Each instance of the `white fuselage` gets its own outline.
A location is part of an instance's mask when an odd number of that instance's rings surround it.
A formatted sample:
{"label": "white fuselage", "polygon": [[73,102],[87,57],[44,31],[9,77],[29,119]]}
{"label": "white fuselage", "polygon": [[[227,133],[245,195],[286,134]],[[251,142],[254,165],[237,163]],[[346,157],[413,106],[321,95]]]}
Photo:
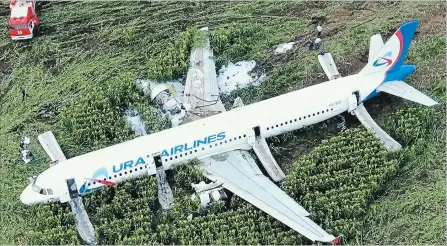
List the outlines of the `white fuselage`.
{"label": "white fuselage", "polygon": [[[201,159],[224,152],[239,149],[251,149],[250,139],[254,137],[253,128],[259,125],[261,137],[267,138],[317,123],[328,119],[348,110],[349,106],[348,98],[355,91],[359,91],[361,101],[378,87],[384,78],[384,73],[366,75],[353,75],[319,84],[222,113],[149,135],[136,138],[132,140],[73,158],[51,167],[39,175],[35,183],[38,187],[46,189],[51,188],[53,195],[43,195],[31,190],[31,185],[27,187],[21,197],[22,202],[29,204],[57,201],[62,188],[66,189],[65,179],[75,178],[80,194],[85,194],[111,183],[117,183],[144,175],[154,175],[156,170],[152,156],[156,153],[160,153],[164,169],[168,169],[175,165],[187,163],[195,158]],[[105,181],[105,185],[97,180]]]}

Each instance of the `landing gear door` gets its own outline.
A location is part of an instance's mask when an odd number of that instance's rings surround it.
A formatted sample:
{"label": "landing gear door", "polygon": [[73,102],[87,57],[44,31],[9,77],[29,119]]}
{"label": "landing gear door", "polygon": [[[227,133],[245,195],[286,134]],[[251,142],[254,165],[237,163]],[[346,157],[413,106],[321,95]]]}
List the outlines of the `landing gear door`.
{"label": "landing gear door", "polygon": [[79,196],[79,195],[76,183],[74,178],[70,178],[65,180],[64,189],[62,189],[62,193],[60,196],[60,202],[63,203],[67,202]]}

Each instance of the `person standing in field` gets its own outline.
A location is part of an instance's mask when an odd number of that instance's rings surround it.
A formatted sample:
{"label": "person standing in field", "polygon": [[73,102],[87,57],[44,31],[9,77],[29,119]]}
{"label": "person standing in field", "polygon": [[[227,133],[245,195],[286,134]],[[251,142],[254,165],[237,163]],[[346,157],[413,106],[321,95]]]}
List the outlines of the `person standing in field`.
{"label": "person standing in field", "polygon": [[314,46],[315,44],[315,49],[319,49],[320,48],[320,44],[322,40],[320,40],[322,39],[318,37],[315,39]]}
{"label": "person standing in field", "polygon": [[308,41],[309,50],[312,50],[314,45],[314,43],[311,37]]}
{"label": "person standing in field", "polygon": [[320,37],[321,35],[322,29],[323,29],[321,25],[319,24],[318,23],[317,30],[317,37]]}

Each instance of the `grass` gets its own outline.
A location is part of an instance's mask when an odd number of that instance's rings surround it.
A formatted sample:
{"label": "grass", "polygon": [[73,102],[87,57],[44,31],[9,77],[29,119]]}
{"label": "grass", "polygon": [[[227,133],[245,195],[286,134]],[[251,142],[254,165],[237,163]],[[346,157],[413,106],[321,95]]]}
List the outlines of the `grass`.
{"label": "grass", "polygon": [[[211,41],[218,66],[243,59],[256,59],[259,69],[267,73],[268,78],[261,86],[235,91],[223,100],[229,106],[237,95],[247,104],[325,81],[325,76],[314,54],[301,45],[284,56],[273,56],[274,46],[312,33],[315,27],[312,23],[325,16],[324,31],[328,36],[323,38],[325,47],[331,53],[343,76],[354,73],[363,66],[368,53],[369,37],[376,32],[381,32],[385,40],[400,24],[415,17],[421,20],[419,32],[412,43],[406,62],[416,65],[418,71],[406,81],[441,102],[445,102],[445,42],[444,3],[430,2],[274,2],[185,2],[149,3],[141,1],[122,2],[44,2],[40,4],[41,35],[30,41],[12,43],[6,30],[0,33],[0,188],[0,227],[0,244],[25,244],[80,243],[67,209],[59,205],[28,207],[21,204],[18,198],[26,183],[26,178],[48,168],[48,158],[38,143],[37,135],[51,129],[70,157],[111,143],[78,145],[74,139],[75,132],[66,131],[59,112],[73,109],[96,88],[120,88],[123,84],[119,78],[125,74],[129,79],[149,77],[148,60],[160,55],[190,27],[209,26],[212,32]],[[366,244],[394,244],[445,243],[445,103],[430,110],[395,97],[383,95],[369,101],[366,105],[371,114],[385,130],[405,146],[400,156],[393,157],[401,164],[396,174],[381,187],[361,219],[361,230],[344,242]],[[179,242],[201,244],[212,242],[222,244],[244,244],[248,243],[289,244],[303,242],[297,234],[244,202],[233,199],[230,209],[217,204],[208,211],[197,211],[195,205],[188,202],[190,190],[184,190],[183,184],[175,186],[175,198],[185,207],[177,206],[169,215],[161,215],[158,210],[154,177],[124,183],[115,191],[99,192],[86,197],[85,203],[102,244],[130,244]],[[337,131],[315,128],[309,131],[301,131],[270,140],[276,157],[284,167],[296,167],[297,156],[310,157],[315,147],[323,146],[322,141],[338,135]],[[204,239],[192,237],[201,223],[217,220],[228,218],[227,237],[211,230],[203,234]],[[36,157],[32,165],[25,166],[19,157],[18,144],[23,136],[31,137],[31,150]],[[195,176],[187,169],[168,174],[177,182],[188,185]],[[195,213],[196,220],[176,226],[174,218],[185,220],[188,213]],[[3,23],[7,23],[7,5],[1,5],[0,18]],[[25,88],[31,97],[22,103],[21,88]],[[104,90],[104,98],[114,96],[116,89]],[[208,238],[218,236],[220,241],[213,241]],[[243,237],[237,231],[245,232],[249,237]],[[127,130],[122,122],[115,125]],[[349,128],[356,128],[359,123],[353,123]],[[135,98],[141,102],[145,98]]]}

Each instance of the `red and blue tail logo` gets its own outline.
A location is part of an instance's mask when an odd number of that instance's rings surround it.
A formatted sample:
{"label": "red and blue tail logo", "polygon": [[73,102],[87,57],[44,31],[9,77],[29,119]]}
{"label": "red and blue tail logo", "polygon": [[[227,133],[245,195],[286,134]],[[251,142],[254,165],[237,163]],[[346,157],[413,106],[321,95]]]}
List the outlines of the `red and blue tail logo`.
{"label": "red and blue tail logo", "polygon": [[[403,65],[404,60],[408,52],[411,43],[419,23],[419,20],[413,20],[403,24],[390,38],[383,46],[381,50],[374,56],[373,61],[375,62],[370,62],[359,72],[362,74],[384,73],[385,77],[377,86],[390,81],[402,80],[402,81],[415,72],[415,66],[411,65]],[[363,102],[376,95],[378,93],[375,89],[360,101]]]}
{"label": "red and blue tail logo", "polygon": [[[392,60],[390,59],[392,57],[392,53],[393,52],[389,51],[383,57],[379,57],[378,59],[374,61],[373,66],[376,67],[382,66],[384,65],[388,66],[392,64]],[[388,56],[389,58],[387,58]]]}
{"label": "red and blue tail logo", "polygon": [[373,57],[372,61],[367,64],[360,72],[362,74],[382,73],[393,72],[399,71],[408,52],[409,47],[417,28],[418,24],[418,20],[414,20],[403,24],[390,38],[383,46],[381,50]]}

